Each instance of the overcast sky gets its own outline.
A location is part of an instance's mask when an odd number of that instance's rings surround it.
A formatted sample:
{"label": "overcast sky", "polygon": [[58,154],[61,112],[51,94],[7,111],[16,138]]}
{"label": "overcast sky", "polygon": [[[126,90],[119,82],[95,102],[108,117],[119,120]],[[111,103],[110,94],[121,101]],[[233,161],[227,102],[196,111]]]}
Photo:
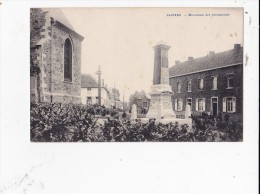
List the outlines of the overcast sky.
{"label": "overcast sky", "polygon": [[[94,75],[100,64],[102,72],[102,77],[109,88],[114,86],[120,90],[121,100],[125,89],[125,100],[128,100],[130,95],[136,90],[144,90],[149,93],[152,82],[154,55],[153,46],[160,41],[166,42],[171,47],[169,51],[169,67],[175,64],[175,60],[186,61],[189,55],[196,58],[207,55],[209,51],[219,52],[231,49],[235,43],[243,44],[243,10],[239,8],[216,8],[212,9],[206,8],[72,8],[64,8],[62,10],[71,24],[78,33],[85,37],[82,43],[82,73],[88,73]],[[229,14],[229,16],[184,16],[190,14]],[[181,14],[181,16],[167,16],[167,14]]]}

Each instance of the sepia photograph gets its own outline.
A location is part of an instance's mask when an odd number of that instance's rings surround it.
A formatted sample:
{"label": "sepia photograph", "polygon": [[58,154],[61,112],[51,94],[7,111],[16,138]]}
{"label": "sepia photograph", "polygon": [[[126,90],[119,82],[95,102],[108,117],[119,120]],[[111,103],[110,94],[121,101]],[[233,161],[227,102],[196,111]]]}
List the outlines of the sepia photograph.
{"label": "sepia photograph", "polygon": [[30,8],[30,133],[32,142],[236,142],[243,141],[243,12],[243,8]]}
{"label": "sepia photograph", "polygon": [[125,194],[257,194],[259,187],[259,105],[259,1],[227,0],[220,1],[164,0],[123,0],[119,1],[79,0],[72,1],[60,0],[0,0],[0,182],[0,194],[98,194],[102,193]]}

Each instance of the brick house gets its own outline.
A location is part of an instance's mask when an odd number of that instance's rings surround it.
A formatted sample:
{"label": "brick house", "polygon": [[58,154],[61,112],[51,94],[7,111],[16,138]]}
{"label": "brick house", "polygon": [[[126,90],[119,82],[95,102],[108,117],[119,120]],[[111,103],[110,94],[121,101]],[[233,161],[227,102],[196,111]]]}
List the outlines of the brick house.
{"label": "brick house", "polygon": [[140,114],[147,114],[150,104],[150,96],[148,95],[143,91],[140,92],[136,91],[135,94],[130,97],[130,110],[133,104],[135,104],[137,108],[137,113]]}
{"label": "brick house", "polygon": [[174,93],[173,97],[173,108],[177,116],[178,115],[183,115],[187,104],[191,106],[192,113],[197,114],[204,112],[206,112],[212,115],[216,115],[219,113],[229,113],[230,117],[234,117],[237,119],[242,119],[243,111],[243,47],[239,44],[235,44],[233,49],[219,53],[215,53],[211,50],[207,56],[196,58],[189,57],[187,61],[182,62],[176,61],[176,64],[170,68],[170,84]]}
{"label": "brick house", "polygon": [[68,21],[62,11],[56,8],[44,9],[32,8],[30,11],[30,46],[31,80],[31,101],[35,102],[48,102],[79,103],[81,102],[81,44],[84,38],[81,35],[77,33]]}

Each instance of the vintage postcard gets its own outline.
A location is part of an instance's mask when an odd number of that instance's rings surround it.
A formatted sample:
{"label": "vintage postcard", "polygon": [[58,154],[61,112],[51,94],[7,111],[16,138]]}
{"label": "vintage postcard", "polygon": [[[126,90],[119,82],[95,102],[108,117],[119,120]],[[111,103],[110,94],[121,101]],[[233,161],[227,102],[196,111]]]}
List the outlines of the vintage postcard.
{"label": "vintage postcard", "polygon": [[233,194],[258,193],[259,96],[259,36],[258,1],[169,1],[138,1],[134,2],[124,1],[34,1],[0,1],[0,35],[1,39],[0,60],[0,189],[0,194],[87,194],[113,193],[123,194],[163,194]]}
{"label": "vintage postcard", "polygon": [[31,103],[30,118],[31,142],[142,142],[146,141],[165,142],[210,142],[243,141],[243,135],[243,23],[244,9],[239,7],[235,8],[220,8],[30,8],[30,95]]}

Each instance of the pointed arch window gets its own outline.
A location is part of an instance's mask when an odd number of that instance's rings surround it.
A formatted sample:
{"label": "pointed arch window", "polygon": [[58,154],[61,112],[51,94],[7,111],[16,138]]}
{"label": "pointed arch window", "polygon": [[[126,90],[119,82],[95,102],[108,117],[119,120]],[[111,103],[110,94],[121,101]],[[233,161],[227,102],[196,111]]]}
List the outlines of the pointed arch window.
{"label": "pointed arch window", "polygon": [[69,38],[68,37],[65,41],[64,48],[64,81],[71,82],[72,82],[72,44]]}

